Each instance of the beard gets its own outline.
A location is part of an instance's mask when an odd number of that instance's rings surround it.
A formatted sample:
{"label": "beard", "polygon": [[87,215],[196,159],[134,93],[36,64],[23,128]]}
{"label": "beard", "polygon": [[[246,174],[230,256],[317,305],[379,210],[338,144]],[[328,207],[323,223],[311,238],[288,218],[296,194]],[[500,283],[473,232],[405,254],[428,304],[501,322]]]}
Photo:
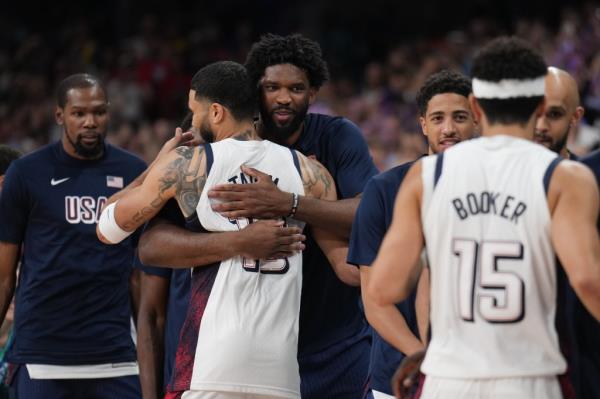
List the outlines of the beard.
{"label": "beard", "polygon": [[[305,103],[296,111],[288,107],[284,106],[275,107],[271,111],[267,110],[261,101],[260,108],[260,113],[261,121],[264,126],[264,130],[265,138],[280,144],[286,143],[287,139],[293,135],[301,126],[308,112],[309,105],[308,98]],[[275,120],[274,113],[279,110],[284,110],[290,113],[292,116],[288,122],[284,124],[278,124]]]}
{"label": "beard", "polygon": [[563,136],[559,138],[556,142],[552,142],[549,149],[556,153],[560,153],[566,146],[567,141],[570,128],[568,129],[567,129]]}
{"label": "beard", "polygon": [[203,121],[200,126],[199,131],[202,138],[206,143],[212,143],[215,141],[215,137],[214,133],[211,129],[209,124],[205,121]]}
{"label": "beard", "polygon": [[106,133],[101,133],[96,131],[90,132],[94,134],[97,139],[94,144],[90,144],[84,143],[83,139],[84,135],[82,134],[77,134],[75,142],[72,140],[69,134],[65,131],[66,138],[73,147],[75,151],[75,153],[85,159],[94,159],[98,158],[103,154],[104,148],[104,141]]}
{"label": "beard", "polygon": [[560,153],[566,146],[570,129],[570,126],[564,133],[564,134],[555,141],[549,136],[543,133],[539,134],[536,133],[534,137],[542,140],[542,145],[547,146],[548,149],[556,153]]}

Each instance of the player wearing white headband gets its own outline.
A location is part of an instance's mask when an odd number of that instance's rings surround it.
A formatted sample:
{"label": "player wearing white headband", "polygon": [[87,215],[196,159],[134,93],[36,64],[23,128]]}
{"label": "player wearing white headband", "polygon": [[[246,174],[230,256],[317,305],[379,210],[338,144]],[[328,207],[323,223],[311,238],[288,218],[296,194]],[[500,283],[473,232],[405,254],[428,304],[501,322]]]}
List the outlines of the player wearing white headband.
{"label": "player wearing white headband", "polygon": [[556,376],[566,371],[566,364],[560,352],[554,321],[556,305],[556,254],[560,260],[576,293],[593,316],[600,320],[600,242],[595,223],[598,214],[599,196],[593,175],[582,165],[559,157],[551,151],[532,142],[537,117],[543,112],[545,64],[541,56],[520,39],[499,38],[486,45],[475,58],[473,65],[473,93],[470,97],[471,107],[481,124],[483,137],[459,143],[441,154],[421,159],[411,168],[403,182],[394,207],[394,218],[375,261],[365,296],[384,307],[402,301],[410,294],[420,272],[418,259],[424,244],[430,263],[430,313],[432,337],[422,368],[426,376],[421,398],[483,399],[487,398],[554,399],[563,398]]}

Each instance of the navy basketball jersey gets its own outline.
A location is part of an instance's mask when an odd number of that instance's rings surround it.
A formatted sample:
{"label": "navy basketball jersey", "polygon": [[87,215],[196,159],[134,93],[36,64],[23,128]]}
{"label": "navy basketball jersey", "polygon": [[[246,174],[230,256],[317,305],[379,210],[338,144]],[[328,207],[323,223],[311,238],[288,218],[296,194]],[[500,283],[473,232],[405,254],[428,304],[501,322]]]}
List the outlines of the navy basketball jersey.
{"label": "navy basketball jersey", "polygon": [[23,244],[23,254],[15,302],[14,341],[7,358],[14,363],[30,363],[64,365],[96,364],[135,361],[136,355],[130,332],[129,278],[134,257],[135,235],[112,247],[101,243],[96,236],[96,225],[101,209],[107,198],[127,185],[145,169],[144,162],[131,154],[110,145],[106,145],[103,157],[97,160],[81,160],[70,157],[59,142],[47,146],[12,163],[7,173],[0,201],[0,241]]}
{"label": "navy basketball jersey", "polygon": [[[409,162],[389,170],[370,179],[365,188],[353,224],[348,255],[348,262],[357,266],[371,266],[376,257],[383,239],[392,221],[394,204],[397,192],[406,174],[414,162]],[[391,378],[405,356],[386,342],[373,328],[369,371],[369,388],[392,395]],[[419,338],[415,308],[415,291],[406,300],[396,305],[414,335]]]}
{"label": "navy basketball jersey", "polygon": [[[300,321],[299,356],[316,353],[333,344],[358,334],[364,326],[364,318],[359,305],[359,289],[343,284],[334,273],[327,259],[313,238],[309,228],[307,232],[306,248],[303,252],[303,282]],[[361,193],[369,178],[378,173],[370,155],[365,141],[358,127],[345,118],[314,114],[308,114],[304,122],[304,129],[299,139],[292,147],[307,156],[313,156],[325,166],[335,180],[338,197],[341,199],[354,197]],[[302,360],[300,364],[302,370]]]}

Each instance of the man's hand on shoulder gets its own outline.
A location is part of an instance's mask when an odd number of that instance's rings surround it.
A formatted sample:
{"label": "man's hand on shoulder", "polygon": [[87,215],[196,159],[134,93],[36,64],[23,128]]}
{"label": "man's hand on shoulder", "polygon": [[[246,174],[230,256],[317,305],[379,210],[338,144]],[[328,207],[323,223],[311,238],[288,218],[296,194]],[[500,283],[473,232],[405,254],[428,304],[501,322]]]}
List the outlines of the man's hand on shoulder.
{"label": "man's hand on shoulder", "polygon": [[250,224],[239,232],[241,240],[239,244],[240,254],[247,259],[274,259],[287,257],[292,255],[296,252],[304,249],[303,241],[307,238],[302,233],[301,229],[297,227],[284,227],[284,222],[276,220],[258,220]]}
{"label": "man's hand on shoulder", "polygon": [[211,200],[213,210],[228,218],[253,217],[264,219],[271,219],[286,216],[290,213],[292,206],[292,194],[278,189],[270,176],[253,168],[242,166],[242,173],[257,180],[251,184],[230,184],[218,185],[214,187],[208,192],[208,196]]}

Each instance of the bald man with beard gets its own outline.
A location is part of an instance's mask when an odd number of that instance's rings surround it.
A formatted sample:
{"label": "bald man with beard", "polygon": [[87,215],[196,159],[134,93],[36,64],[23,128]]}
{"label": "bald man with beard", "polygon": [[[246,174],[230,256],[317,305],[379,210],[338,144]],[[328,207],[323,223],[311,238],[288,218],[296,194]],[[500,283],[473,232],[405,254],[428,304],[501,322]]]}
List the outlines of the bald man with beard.
{"label": "bald man with beard", "polygon": [[[557,316],[557,329],[560,336],[561,348],[569,363],[569,369],[568,374],[572,387],[563,379],[561,381],[565,397],[587,398],[600,397],[600,354],[597,350],[600,346],[600,325],[583,306],[575,294],[561,268],[557,268],[559,282]],[[577,156],[567,149],[568,134],[575,131],[584,113],[584,108],[580,106],[580,99],[576,80],[567,72],[555,67],[549,67],[545,80],[545,112],[537,119],[534,140],[566,159],[576,160]]]}
{"label": "bald man with beard", "polygon": [[584,113],[584,108],[580,106],[580,100],[577,83],[573,77],[565,71],[555,67],[549,67],[545,80],[545,112],[537,120],[534,138],[536,142],[557,153],[566,159],[576,159],[575,155],[568,151],[567,144],[569,133],[575,131]]}

